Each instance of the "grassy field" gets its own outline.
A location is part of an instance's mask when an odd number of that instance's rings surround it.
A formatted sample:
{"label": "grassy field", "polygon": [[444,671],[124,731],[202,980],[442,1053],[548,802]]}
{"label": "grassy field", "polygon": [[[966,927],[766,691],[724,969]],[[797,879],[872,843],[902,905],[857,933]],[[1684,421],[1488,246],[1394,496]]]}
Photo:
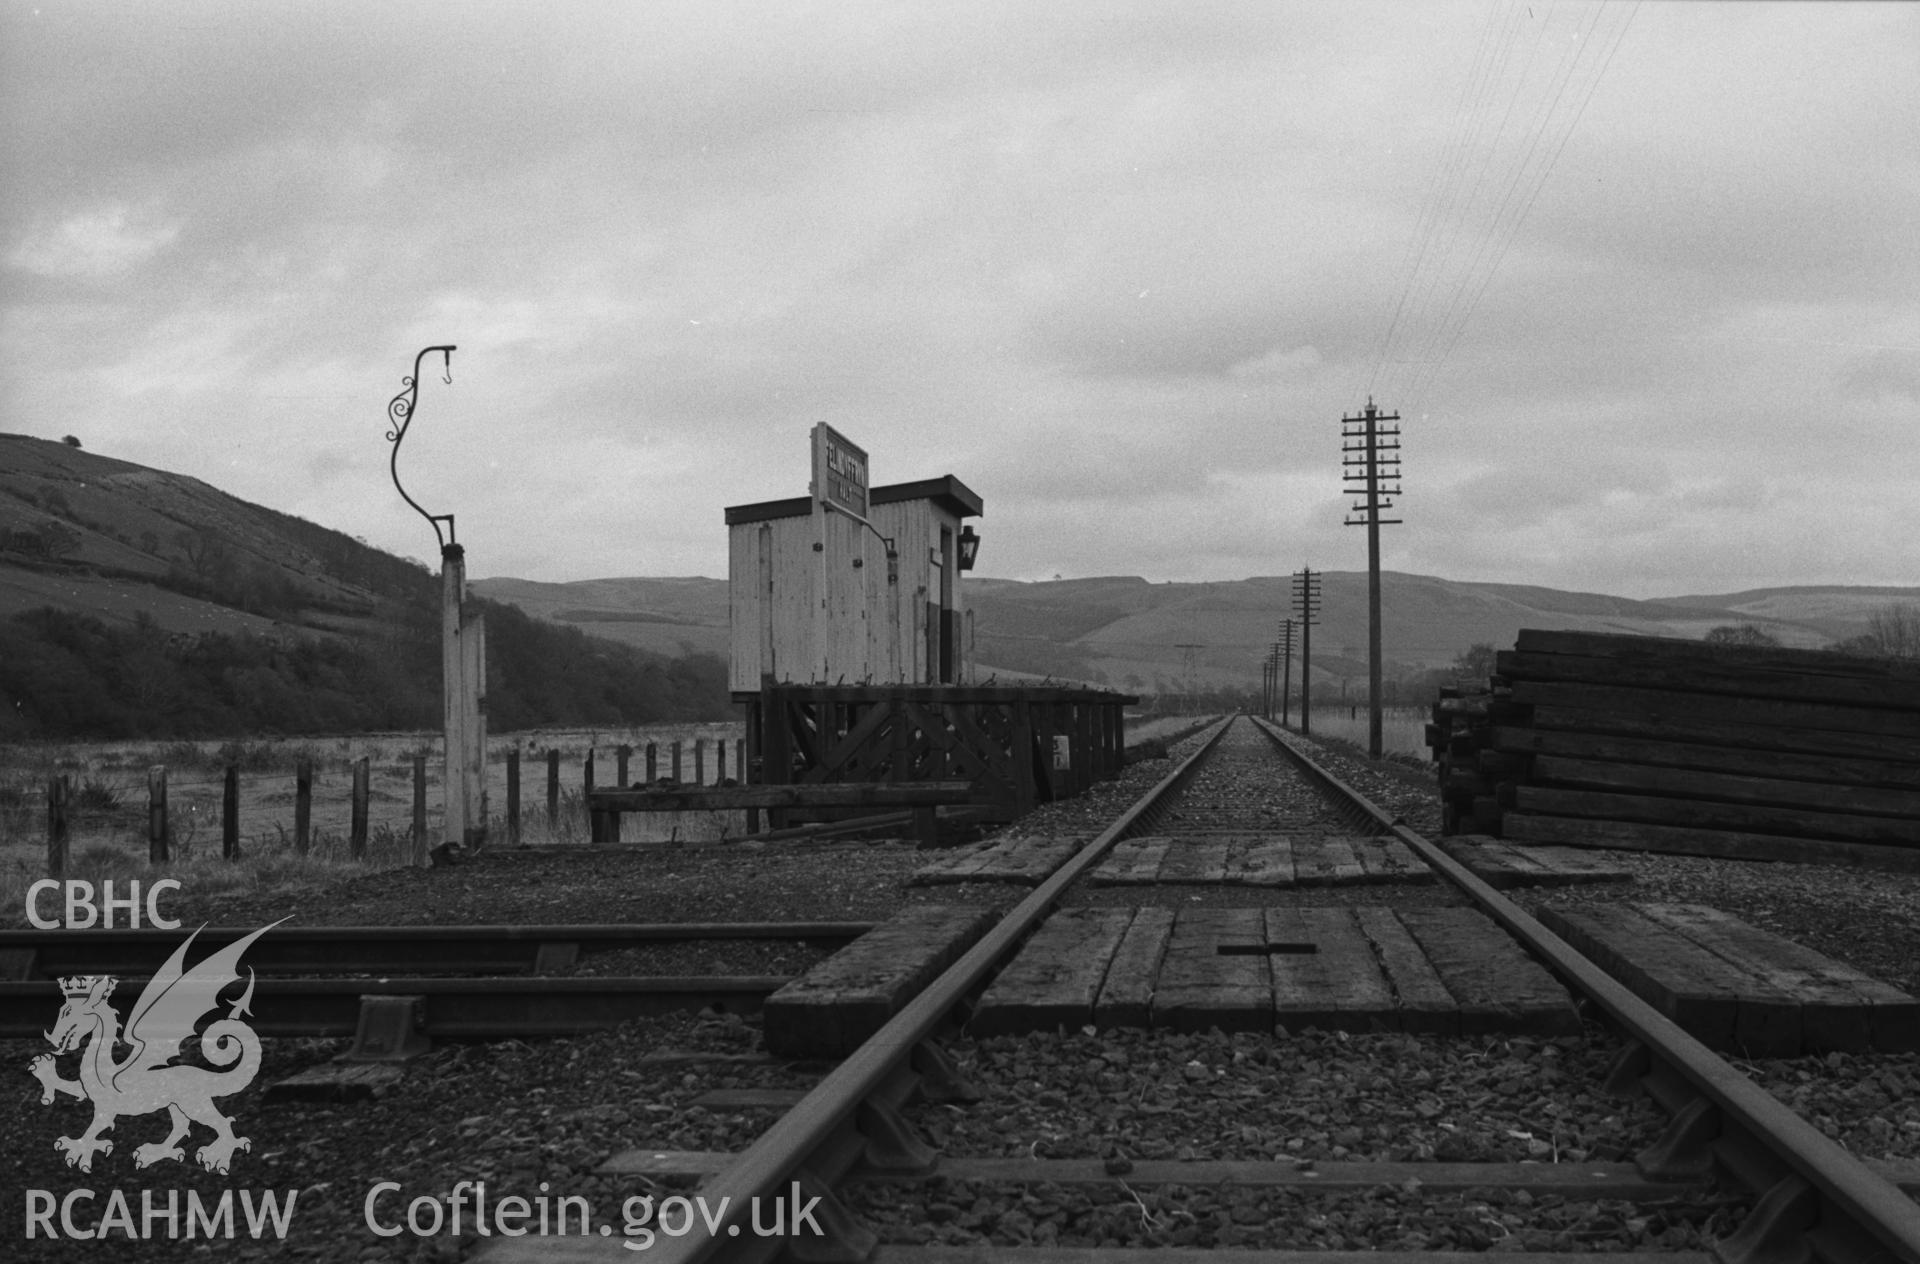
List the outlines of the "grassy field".
{"label": "grassy field", "polygon": [[[1424,727],[1430,718],[1426,707],[1385,708],[1382,719],[1382,749],[1384,755],[1412,757],[1425,767],[1430,759],[1430,752],[1425,743]],[[1310,714],[1311,729],[1313,736],[1349,742],[1365,753],[1369,743],[1369,717],[1366,709],[1316,703]],[[1296,709],[1290,714],[1290,727],[1297,729],[1299,717]]]}
{"label": "grassy field", "polygon": [[[404,866],[412,851],[412,763],[417,753],[426,756],[427,842],[440,842],[443,802],[439,736],[427,733],[392,733],[320,738],[195,742],[0,745],[0,925],[23,925],[25,890],[47,874],[45,786],[52,775],[66,774],[72,788],[67,877],[120,883],[174,877],[195,893],[295,889],[348,874]],[[682,782],[694,780],[694,742],[706,741],[705,781],[718,781],[715,742],[727,741],[727,776],[736,776],[741,724],[716,724],[540,731],[489,740],[489,841],[496,846],[507,840],[507,753],[520,751],[521,843],[534,846],[580,844],[590,839],[582,781],[587,750],[596,751],[596,785],[615,784],[617,746],[632,746],[629,783],[645,777],[644,747],[656,743],[659,775],[669,775],[671,743],[682,743]],[[744,812],[627,814],[622,821],[623,842],[712,840],[744,833]],[[147,865],[148,770],[157,764],[167,767],[172,860],[159,868]],[[358,861],[349,856],[351,766],[362,757],[370,761],[369,825],[366,855]],[[223,860],[221,818],[224,769],[239,768],[240,863]],[[295,769],[304,758],[314,769],[310,850],[298,855],[294,835]],[[1189,729],[1198,718],[1180,715],[1128,722],[1127,736],[1133,743]],[[561,794],[557,816],[547,815],[547,769],[550,750],[561,755]]]}
{"label": "grassy field", "polygon": [[[72,787],[67,876],[94,881],[174,877],[196,892],[296,887],[351,872],[405,865],[411,851],[413,757],[426,755],[428,844],[440,842],[443,798],[438,734],[415,733],[211,742],[0,745],[0,925],[23,924],[25,889],[46,875],[46,785],[52,775],[66,774]],[[645,776],[644,747],[657,743],[660,775],[669,774],[671,742],[683,744],[682,781],[692,781],[694,741],[706,740],[706,781],[716,781],[715,740],[727,740],[727,775],[735,775],[741,725],[723,723],[521,733],[489,740],[490,838],[506,839],[507,753],[520,750],[521,842],[532,845],[584,843],[589,835],[582,787],[587,749],[596,750],[596,785],[614,784],[616,746],[632,746],[629,781]],[[716,838],[744,831],[743,813],[630,814],[623,822],[624,841]],[[172,860],[161,868],[147,865],[148,770],[156,764],[167,767]],[[357,862],[349,857],[351,765],[363,757],[370,761],[369,826],[366,856]],[[239,768],[241,864],[223,861],[221,820],[224,768]],[[294,846],[295,768],[305,758],[314,772],[310,851],[300,856]],[[547,752],[561,754],[561,797],[557,817],[547,817]]]}

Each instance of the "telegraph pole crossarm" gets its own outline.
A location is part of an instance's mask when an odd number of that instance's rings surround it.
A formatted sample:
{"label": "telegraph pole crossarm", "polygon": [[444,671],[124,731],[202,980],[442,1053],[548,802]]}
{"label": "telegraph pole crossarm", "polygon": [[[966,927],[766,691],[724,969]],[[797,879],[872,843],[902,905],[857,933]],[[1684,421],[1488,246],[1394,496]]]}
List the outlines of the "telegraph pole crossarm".
{"label": "telegraph pole crossarm", "polygon": [[1319,620],[1321,574],[1309,568],[1304,568],[1293,576],[1293,591],[1296,609],[1296,621],[1301,633],[1301,722],[1300,731],[1303,735],[1310,733],[1310,659],[1311,629]]}
{"label": "telegraph pole crossarm", "polygon": [[1291,662],[1293,652],[1295,621],[1289,617],[1284,620],[1282,625],[1280,645],[1282,653],[1282,671],[1279,689],[1281,702],[1281,722],[1284,728],[1290,716]]}
{"label": "telegraph pole crossarm", "polygon": [[1370,396],[1361,415],[1343,418],[1343,479],[1347,492],[1357,498],[1344,524],[1366,526],[1368,545],[1369,681],[1369,756],[1378,759],[1383,754],[1381,604],[1379,526],[1399,523],[1403,520],[1383,517],[1383,511],[1393,508],[1393,497],[1400,495],[1399,414],[1379,412]]}

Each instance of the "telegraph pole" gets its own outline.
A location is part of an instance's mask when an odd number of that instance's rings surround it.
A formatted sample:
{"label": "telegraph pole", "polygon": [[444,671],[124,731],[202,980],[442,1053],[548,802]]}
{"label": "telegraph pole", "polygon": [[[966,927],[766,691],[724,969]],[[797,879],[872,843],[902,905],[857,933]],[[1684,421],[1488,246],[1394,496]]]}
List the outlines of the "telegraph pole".
{"label": "telegraph pole", "polygon": [[1400,494],[1399,415],[1378,412],[1370,396],[1362,415],[1343,418],[1343,479],[1348,493],[1357,497],[1346,519],[1346,525],[1366,525],[1368,548],[1369,683],[1369,756],[1378,759],[1383,753],[1382,716],[1382,667],[1379,526],[1403,521],[1381,517],[1382,511],[1393,507],[1392,497]]}
{"label": "telegraph pole", "polygon": [[1285,618],[1281,628],[1281,639],[1279,643],[1282,653],[1282,673],[1280,687],[1281,713],[1281,722],[1283,726],[1289,721],[1290,709],[1291,661],[1294,643],[1295,621],[1291,618]]}
{"label": "telegraph pole", "polygon": [[1188,700],[1186,705],[1191,706],[1191,697],[1195,683],[1193,678],[1197,651],[1205,646],[1200,643],[1177,643],[1175,647],[1183,651],[1183,687],[1187,692]]}
{"label": "telegraph pole", "polygon": [[1301,633],[1302,688],[1301,699],[1302,720],[1300,730],[1303,735],[1310,733],[1310,628],[1316,623],[1320,605],[1320,584],[1322,575],[1306,567],[1293,576],[1293,591],[1296,610],[1296,621]]}

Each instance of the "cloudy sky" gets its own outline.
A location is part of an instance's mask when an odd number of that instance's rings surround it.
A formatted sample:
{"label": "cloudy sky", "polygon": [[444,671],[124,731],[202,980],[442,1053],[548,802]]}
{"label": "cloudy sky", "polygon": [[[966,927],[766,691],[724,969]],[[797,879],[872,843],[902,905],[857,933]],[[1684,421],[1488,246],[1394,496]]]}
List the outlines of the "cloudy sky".
{"label": "cloudy sky", "polygon": [[525,3],[0,3],[0,427],[183,473],[414,557],[432,557],[432,534],[387,480],[386,406],[422,346],[454,342],[451,386],[432,363],[400,462],[407,487],[434,512],[455,512],[473,576],[725,575],[724,506],[806,493],[809,427],[825,420],[868,448],[877,484],[954,473],[984,497],[982,574],[1017,578],[1125,574],[1187,581],[1365,567],[1364,531],[1343,526],[1340,419],[1373,399],[1402,415],[1405,486],[1383,548],[1394,570],[1650,596],[1808,583],[1920,584],[1920,6],[1903,4],[1233,3]]}

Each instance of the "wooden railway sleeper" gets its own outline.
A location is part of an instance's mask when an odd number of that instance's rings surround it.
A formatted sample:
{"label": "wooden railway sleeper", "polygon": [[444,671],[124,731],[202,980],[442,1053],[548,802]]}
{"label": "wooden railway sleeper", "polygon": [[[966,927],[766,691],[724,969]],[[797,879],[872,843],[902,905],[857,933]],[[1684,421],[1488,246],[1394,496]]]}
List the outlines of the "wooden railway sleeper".
{"label": "wooden railway sleeper", "polygon": [[930,1174],[937,1167],[939,1156],[937,1151],[923,1139],[900,1113],[897,1107],[883,1100],[869,1098],[856,1109],[855,1126],[864,1141],[857,1170],[861,1175],[916,1176]]}
{"label": "wooden railway sleeper", "polygon": [[841,1203],[829,1184],[803,1166],[794,1173],[798,1202],[819,1232],[795,1232],[800,1226],[792,1225],[782,1244],[781,1259],[796,1264],[866,1264],[878,1246],[878,1234]]}
{"label": "wooden railway sleeper", "polygon": [[1629,1040],[1614,1057],[1610,1063],[1602,1087],[1604,1092],[1610,1096],[1623,1099],[1636,1097],[1647,1091],[1643,1079],[1649,1072],[1652,1062],[1651,1054],[1646,1045],[1638,1041]]}
{"label": "wooden railway sleeper", "polygon": [[570,969],[575,965],[580,954],[580,944],[576,942],[543,942],[537,946],[532,971],[534,975],[544,977]]}
{"label": "wooden railway sleeper", "polygon": [[1849,1222],[1822,1223],[1822,1200],[1817,1190],[1791,1171],[1765,1145],[1725,1119],[1722,1111],[1705,1097],[1697,1097],[1678,1108],[1662,1137],[1635,1156],[1636,1167],[1652,1180],[1695,1182],[1714,1179],[1722,1186],[1752,1191],[1757,1201],[1737,1230],[1710,1245],[1711,1254],[1722,1264],[1878,1264],[1885,1259],[1884,1249]]}
{"label": "wooden railway sleeper", "polygon": [[978,1100],[980,1094],[939,1047],[929,1040],[917,1042],[907,1062],[897,1067],[814,1152],[810,1161],[795,1172],[802,1203],[818,1197],[812,1218],[821,1232],[797,1232],[799,1226],[788,1226],[782,1257],[797,1264],[860,1264],[870,1257],[878,1242],[877,1234],[833,1195],[831,1177],[925,1176],[937,1169],[940,1154],[900,1115],[899,1104],[914,1096],[937,1102]]}
{"label": "wooden railway sleeper", "polygon": [[1722,1128],[1720,1108],[1706,1098],[1700,1096],[1675,1113],[1661,1137],[1635,1155],[1635,1166],[1649,1179],[1694,1182],[1710,1178],[1715,1170],[1714,1142],[1720,1137]]}
{"label": "wooden railway sleeper", "polygon": [[367,994],[361,996],[354,1038],[350,1049],[337,1060],[346,1063],[402,1063],[427,1052],[431,1044],[425,1032],[425,996]]}
{"label": "wooden railway sleeper", "polygon": [[982,1095],[977,1087],[969,1080],[945,1051],[929,1039],[915,1045],[910,1060],[911,1067],[920,1076],[917,1091],[923,1100],[936,1104],[978,1102]]}
{"label": "wooden railway sleeper", "polygon": [[1746,1220],[1733,1233],[1710,1244],[1711,1255],[1722,1264],[1811,1264],[1814,1253],[1808,1234],[1819,1218],[1820,1200],[1816,1191],[1801,1178],[1789,1175],[1776,1182],[1760,1196]]}
{"label": "wooden railway sleeper", "polygon": [[38,950],[33,948],[13,949],[0,949],[0,981],[27,981],[33,978],[38,959]]}

